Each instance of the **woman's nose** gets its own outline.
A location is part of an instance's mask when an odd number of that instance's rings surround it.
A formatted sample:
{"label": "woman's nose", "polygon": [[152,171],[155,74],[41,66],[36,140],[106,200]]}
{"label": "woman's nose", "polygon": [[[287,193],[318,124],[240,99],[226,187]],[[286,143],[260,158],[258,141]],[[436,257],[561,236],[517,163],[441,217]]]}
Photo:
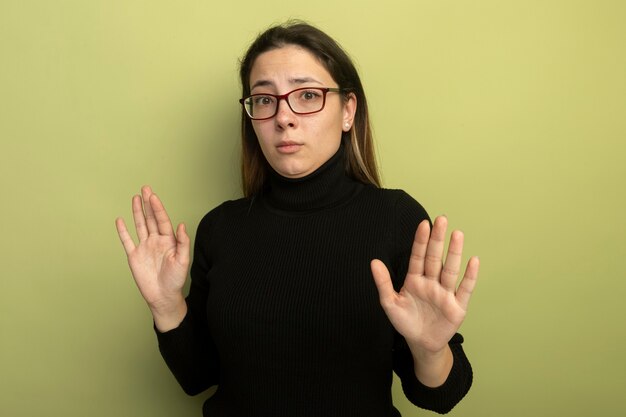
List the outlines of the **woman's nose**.
{"label": "woman's nose", "polygon": [[287,126],[294,126],[297,117],[290,107],[286,99],[280,100],[277,105],[278,107],[276,116],[276,120],[278,124],[284,127]]}

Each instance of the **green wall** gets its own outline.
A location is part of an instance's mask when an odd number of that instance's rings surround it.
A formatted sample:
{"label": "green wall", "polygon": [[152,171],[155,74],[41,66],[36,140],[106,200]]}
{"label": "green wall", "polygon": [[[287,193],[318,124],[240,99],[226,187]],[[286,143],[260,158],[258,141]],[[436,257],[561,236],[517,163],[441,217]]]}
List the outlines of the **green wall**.
{"label": "green wall", "polygon": [[[512,0],[370,2],[345,0],[237,2],[137,0],[0,0],[0,188],[1,192],[0,365],[0,416],[198,416],[205,396],[190,399],[181,392],[158,355],[150,317],[132,281],[114,227],[115,216],[130,218],[130,196],[147,182],[160,194],[175,221],[185,221],[193,231],[202,215],[219,202],[238,196],[238,105],[237,60],[255,35],[269,24],[293,17],[308,19],[337,38],[357,61],[370,100],[385,186],[406,189],[434,215],[446,213],[453,226],[465,230],[468,253],[481,256],[482,273],[463,332],[476,375],[471,393],[450,415],[463,417],[624,416],[626,407],[621,395],[626,384],[625,325],[626,189],[626,4],[622,1]],[[405,416],[426,416],[432,413],[413,409],[396,390],[396,401]]]}

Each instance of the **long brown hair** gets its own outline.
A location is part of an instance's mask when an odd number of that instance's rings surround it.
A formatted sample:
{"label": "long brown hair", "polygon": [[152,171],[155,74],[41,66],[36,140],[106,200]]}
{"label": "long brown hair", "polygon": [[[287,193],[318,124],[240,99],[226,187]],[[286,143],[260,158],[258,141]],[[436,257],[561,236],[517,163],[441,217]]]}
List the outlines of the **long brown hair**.
{"label": "long brown hair", "polygon": [[[243,97],[250,95],[250,74],[256,58],[262,53],[288,45],[295,45],[303,48],[316,56],[342,90],[345,100],[350,94],[354,94],[357,100],[357,108],[352,129],[341,134],[346,154],[346,171],[349,176],[361,182],[379,187],[380,183],[373,144],[372,130],[370,125],[366,97],[356,68],[344,50],[329,36],[320,30],[306,23],[298,21],[290,21],[285,24],[274,26],[260,34],[249,48],[240,65],[240,75]],[[251,122],[242,107],[241,119],[242,145],[241,164],[243,196],[253,196],[261,191],[268,176],[269,165],[263,155]]]}

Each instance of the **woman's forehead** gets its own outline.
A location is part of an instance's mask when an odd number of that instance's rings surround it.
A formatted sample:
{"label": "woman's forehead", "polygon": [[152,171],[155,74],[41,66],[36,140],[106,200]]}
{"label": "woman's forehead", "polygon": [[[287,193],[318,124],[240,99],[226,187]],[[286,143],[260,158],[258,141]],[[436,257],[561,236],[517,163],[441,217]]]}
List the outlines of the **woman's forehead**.
{"label": "woman's forehead", "polygon": [[306,49],[295,45],[285,45],[285,46],[267,51],[260,54],[256,59],[251,69],[250,76],[250,89],[260,86],[275,86],[279,84],[299,85],[307,83],[326,85],[333,80],[331,75],[321,63],[318,58]]}

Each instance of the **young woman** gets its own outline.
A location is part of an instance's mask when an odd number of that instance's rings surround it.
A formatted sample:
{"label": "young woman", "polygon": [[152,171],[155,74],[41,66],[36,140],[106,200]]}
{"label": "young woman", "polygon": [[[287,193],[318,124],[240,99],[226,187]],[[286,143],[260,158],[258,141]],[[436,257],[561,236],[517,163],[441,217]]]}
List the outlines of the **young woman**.
{"label": "young woman", "polygon": [[464,234],[453,231],[445,261],[443,252],[447,218],[438,216],[432,227],[426,211],[404,191],[382,189],[379,185],[365,95],[358,74],[348,56],[329,36],[308,24],[296,23],[270,28],[255,40],[241,63],[242,100],[242,155],[243,199],[223,203],[205,216],[197,229],[189,295],[181,293],[190,266],[190,241],[182,223],[175,232],[161,201],[147,185],[131,202],[139,244],[133,242],[122,219],[115,222],[135,280],[152,313],[162,356],[186,393],[194,395],[216,384],[219,388],[203,407],[204,416],[329,416],[388,417],[400,415],[391,402],[392,371],[400,377],[405,395],[415,405],[443,413],[455,406],[470,388],[473,373],[461,345],[463,338],[456,333],[465,316],[478,273],[478,258],[471,258],[458,288]]}

